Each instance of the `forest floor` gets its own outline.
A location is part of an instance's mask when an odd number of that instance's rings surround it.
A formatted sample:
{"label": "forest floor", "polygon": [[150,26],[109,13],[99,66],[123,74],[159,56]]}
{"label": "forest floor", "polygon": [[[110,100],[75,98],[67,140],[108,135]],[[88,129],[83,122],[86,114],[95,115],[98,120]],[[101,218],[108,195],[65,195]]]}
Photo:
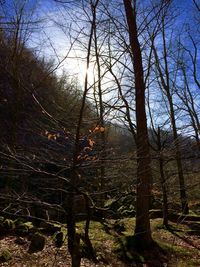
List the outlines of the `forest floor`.
{"label": "forest floor", "polygon": [[[119,221],[110,220],[103,224],[92,221],[90,229],[90,237],[97,253],[97,257],[100,263],[96,264],[85,258],[82,259],[81,266],[90,267],[96,266],[97,267],[109,266],[124,267],[132,266],[153,267],[185,267],[200,266],[200,222],[183,222],[179,224],[170,222],[170,229],[167,229],[162,226],[162,219],[152,219],[151,221],[153,238],[158,245],[149,252],[143,252],[129,251],[125,249],[125,244],[127,241],[127,237],[131,236],[133,232],[135,222],[134,219],[127,218]],[[32,254],[28,253],[28,249],[30,241],[27,237],[23,237],[20,244],[16,242],[19,237],[9,234],[0,237],[0,253],[3,251],[8,250],[12,256],[11,260],[4,263],[0,263],[0,266],[27,267],[38,267],[42,266],[55,267],[65,267],[70,266],[70,257],[65,244],[60,248],[56,248],[51,236],[47,236],[45,248],[40,252],[34,253]],[[77,224],[77,230],[81,233],[84,224],[81,222]]]}

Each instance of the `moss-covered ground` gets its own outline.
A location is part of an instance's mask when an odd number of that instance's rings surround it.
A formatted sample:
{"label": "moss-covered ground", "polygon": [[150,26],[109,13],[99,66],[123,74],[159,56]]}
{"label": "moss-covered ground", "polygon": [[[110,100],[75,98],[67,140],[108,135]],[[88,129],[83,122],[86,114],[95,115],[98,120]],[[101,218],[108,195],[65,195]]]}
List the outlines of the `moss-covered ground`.
{"label": "moss-covered ground", "polygon": [[[155,242],[148,251],[141,250],[136,247],[133,236],[134,232],[135,218],[127,218],[118,220],[105,220],[101,222],[91,221],[90,226],[90,238],[96,252],[96,255],[99,262],[95,264],[90,260],[84,258],[81,266],[116,266],[123,267],[127,266],[176,267],[185,267],[200,266],[200,223],[197,221],[193,222],[185,221],[180,221],[182,223],[170,222],[168,229],[162,225],[162,219],[151,219],[152,236]],[[0,266],[28,266],[26,267],[53,266],[61,267],[66,266],[70,266],[70,256],[67,250],[66,241],[61,248],[56,248],[53,235],[47,235],[45,248],[39,252],[31,254],[28,251],[30,240],[29,236],[23,236],[19,242],[16,242],[19,237],[15,234],[7,234],[3,233],[0,239],[0,253],[9,251],[11,258],[6,262],[0,264]],[[84,222],[77,222],[77,232],[84,233]]]}

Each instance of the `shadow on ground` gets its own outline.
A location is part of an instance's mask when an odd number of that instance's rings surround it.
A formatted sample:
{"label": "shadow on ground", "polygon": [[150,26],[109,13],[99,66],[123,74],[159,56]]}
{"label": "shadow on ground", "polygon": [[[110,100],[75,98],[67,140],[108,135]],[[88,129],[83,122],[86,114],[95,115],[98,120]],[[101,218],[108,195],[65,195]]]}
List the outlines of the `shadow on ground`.
{"label": "shadow on ground", "polygon": [[136,237],[132,236],[123,237],[125,236],[121,237],[120,237],[116,240],[119,246],[117,247],[115,251],[120,259],[121,260],[125,262],[130,264],[130,266],[144,266],[144,263],[145,264],[150,267],[163,267],[167,266],[168,258],[167,252],[162,249],[155,241],[152,246],[146,250],[137,247],[136,244],[135,238]]}

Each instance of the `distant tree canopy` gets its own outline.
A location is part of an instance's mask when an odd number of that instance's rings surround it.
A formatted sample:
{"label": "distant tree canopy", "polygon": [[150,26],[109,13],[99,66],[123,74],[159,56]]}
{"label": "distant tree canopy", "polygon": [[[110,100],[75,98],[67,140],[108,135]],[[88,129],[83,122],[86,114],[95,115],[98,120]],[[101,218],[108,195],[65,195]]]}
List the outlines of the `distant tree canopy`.
{"label": "distant tree canopy", "polygon": [[[1,141],[10,145],[20,145],[24,144],[24,138],[26,135],[34,137],[43,132],[54,129],[65,128],[73,133],[74,132],[81,102],[81,94],[77,80],[69,80],[66,74],[61,75],[61,77],[56,76],[54,72],[54,63],[46,61],[37,57],[34,52],[25,47],[19,52],[20,54],[13,55],[13,48],[9,40],[1,32],[0,39],[0,66],[1,70],[0,75],[0,107]],[[85,115],[88,119],[94,117],[91,104],[87,102],[84,117]],[[25,139],[31,143],[31,139]]]}

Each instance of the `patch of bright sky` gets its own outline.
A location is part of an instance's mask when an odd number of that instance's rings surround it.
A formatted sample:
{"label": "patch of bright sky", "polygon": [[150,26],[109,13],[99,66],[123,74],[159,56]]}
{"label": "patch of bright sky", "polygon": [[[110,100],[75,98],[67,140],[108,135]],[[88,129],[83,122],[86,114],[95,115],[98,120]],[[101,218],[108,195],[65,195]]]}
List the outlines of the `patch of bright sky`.
{"label": "patch of bright sky", "polygon": [[[58,74],[60,74],[64,71],[69,74],[74,75],[78,78],[81,86],[83,86],[86,71],[87,71],[89,78],[89,83],[92,84],[95,76],[96,76],[93,63],[92,62],[90,68],[86,70],[86,50],[80,50],[80,48],[74,46],[69,54],[70,46],[70,37],[67,31],[65,33],[61,27],[56,26],[55,21],[59,21],[62,25],[62,20],[66,22],[68,19],[70,24],[70,12],[67,14],[65,9],[63,8],[61,4],[55,4],[55,2],[51,0],[41,0],[40,5],[39,16],[46,19],[44,30],[39,33],[41,34],[35,36],[36,44],[39,39],[40,45],[41,53],[49,59],[54,59],[57,63],[67,56],[65,60],[61,63],[57,71]],[[183,1],[175,0],[174,4],[178,11],[178,18],[176,22],[177,31],[182,28],[184,23],[191,23],[191,18],[193,10],[192,0],[181,0]],[[160,116],[160,121],[165,119],[168,115],[166,113]],[[76,7],[73,7],[73,11],[74,13]],[[63,12],[66,15],[63,18]],[[158,102],[156,109],[157,109],[159,104]],[[33,41],[31,45],[33,46]],[[70,6],[67,7],[70,9]]]}
{"label": "patch of bright sky", "polygon": [[[57,4],[52,0],[41,0],[40,3],[40,8],[39,12],[40,16],[45,18],[46,22],[45,29],[41,32],[41,36],[36,37],[42,41],[43,37],[43,51],[46,56],[51,59],[57,59],[61,60],[68,54],[68,58],[60,65],[58,73],[61,73],[63,69],[72,74],[76,74],[81,82],[82,84],[85,74],[86,70],[85,65],[85,59],[86,55],[83,51],[79,51],[75,48],[71,50],[70,55],[68,53],[70,48],[70,44],[69,37],[62,30],[55,26],[54,22],[52,20],[61,20],[61,13],[66,11],[62,9],[62,4]],[[181,11],[179,22],[179,26],[184,21],[189,20],[188,16],[188,12],[191,7],[191,0],[181,0],[183,1],[176,0],[174,2],[178,9],[179,7]],[[87,71],[92,78],[93,67],[92,67]],[[69,10],[71,5],[68,5]]]}
{"label": "patch of bright sky", "polygon": [[[67,24],[66,30],[61,26],[56,25],[57,22],[62,23],[62,15],[64,12],[62,9],[62,5],[59,6],[55,4],[55,2],[51,0],[43,0],[39,2],[37,13],[38,17],[42,20],[40,32],[36,31],[32,36],[29,41],[28,45],[36,51],[38,55],[47,59],[47,60],[54,61],[55,66],[59,65],[56,71],[59,75],[64,71],[73,75],[76,75],[82,85],[86,71],[86,65],[85,60],[86,56],[84,52],[77,50],[74,46],[71,50],[71,42],[74,41],[70,39],[70,35],[68,33]],[[90,73],[90,77],[92,74],[92,68],[89,68],[88,73]]]}

